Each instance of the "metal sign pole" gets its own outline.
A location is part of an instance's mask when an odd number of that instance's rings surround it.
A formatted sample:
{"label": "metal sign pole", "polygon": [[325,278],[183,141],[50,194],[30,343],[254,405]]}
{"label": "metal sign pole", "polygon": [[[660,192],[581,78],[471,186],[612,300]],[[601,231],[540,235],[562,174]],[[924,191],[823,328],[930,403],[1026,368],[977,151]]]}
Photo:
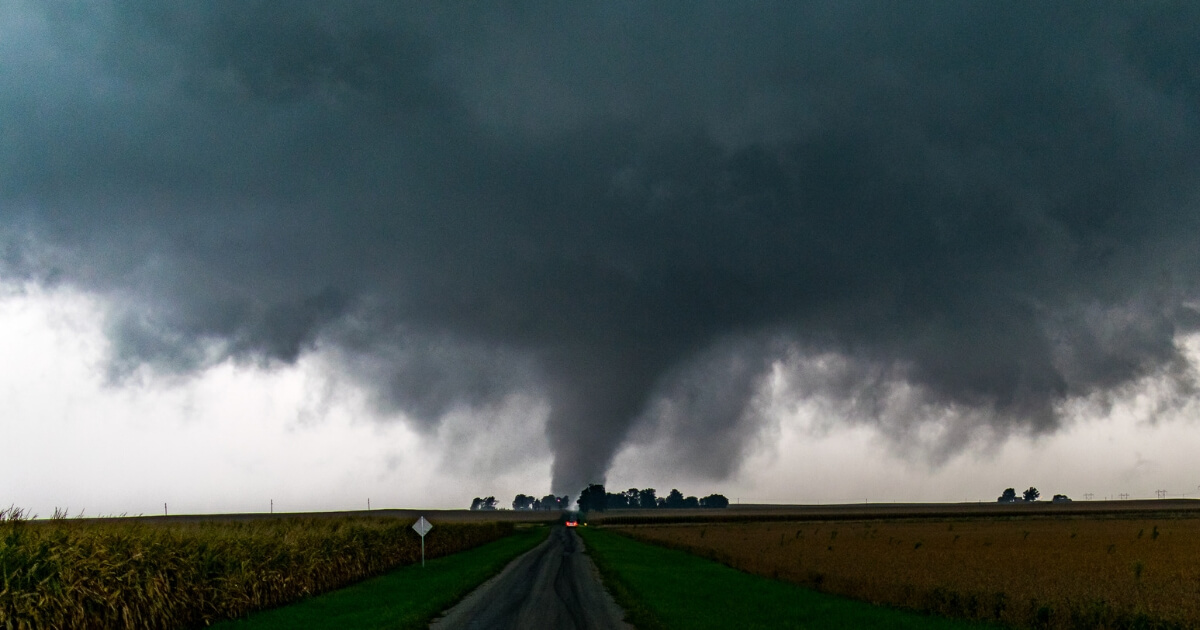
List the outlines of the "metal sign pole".
{"label": "metal sign pole", "polygon": [[412,527],[421,537],[421,549],[422,567],[425,567],[425,548],[424,539],[427,533],[432,529],[432,525],[422,516],[418,520]]}

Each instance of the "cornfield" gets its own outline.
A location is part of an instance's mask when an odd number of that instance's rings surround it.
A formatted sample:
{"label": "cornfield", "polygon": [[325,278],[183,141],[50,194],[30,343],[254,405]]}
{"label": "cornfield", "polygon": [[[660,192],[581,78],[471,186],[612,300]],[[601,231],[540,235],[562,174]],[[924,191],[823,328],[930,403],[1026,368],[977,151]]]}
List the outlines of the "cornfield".
{"label": "cornfield", "polygon": [[619,527],[619,531],[641,540],[689,551],[748,572],[797,583],[825,592],[947,616],[992,621],[1018,627],[1057,628],[1200,628],[1200,518],[1159,519],[1036,518],[959,520],[724,523]]}
{"label": "cornfield", "polygon": [[[137,519],[28,521],[18,508],[0,512],[0,628],[7,630],[53,628],[108,628],[139,629],[204,627],[218,620],[241,617],[254,610],[273,607],[346,585],[420,559],[420,537],[411,530],[412,520],[358,517],[316,518],[291,517],[243,521],[147,522]],[[512,523],[438,523],[426,538],[426,556],[432,558],[460,551],[503,537],[513,531]]]}

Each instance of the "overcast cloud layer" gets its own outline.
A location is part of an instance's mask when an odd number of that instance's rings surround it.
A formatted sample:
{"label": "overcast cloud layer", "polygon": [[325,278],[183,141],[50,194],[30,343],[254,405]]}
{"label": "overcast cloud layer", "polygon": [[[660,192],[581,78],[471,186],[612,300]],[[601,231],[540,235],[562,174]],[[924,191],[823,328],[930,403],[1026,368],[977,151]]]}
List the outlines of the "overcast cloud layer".
{"label": "overcast cloud layer", "polygon": [[231,358],[266,366],[291,364],[306,353],[323,353],[372,395],[381,417],[403,417],[424,432],[463,409],[498,409],[515,394],[546,400],[555,492],[566,493],[603,478],[618,449],[637,436],[668,435],[684,470],[716,478],[731,474],[754,448],[764,419],[763,391],[827,400],[840,421],[876,423],[899,442],[933,422],[941,440],[924,456],[937,458],[983,435],[1055,432],[1070,400],[1103,398],[1154,378],[1181,400],[1194,395],[1195,373],[1177,341],[1200,326],[1200,8],[1193,3],[927,3],[728,4],[558,3],[521,8],[409,3],[28,3],[0,2],[0,277],[82,289],[108,304],[109,376],[117,383],[144,368],[187,376]]}

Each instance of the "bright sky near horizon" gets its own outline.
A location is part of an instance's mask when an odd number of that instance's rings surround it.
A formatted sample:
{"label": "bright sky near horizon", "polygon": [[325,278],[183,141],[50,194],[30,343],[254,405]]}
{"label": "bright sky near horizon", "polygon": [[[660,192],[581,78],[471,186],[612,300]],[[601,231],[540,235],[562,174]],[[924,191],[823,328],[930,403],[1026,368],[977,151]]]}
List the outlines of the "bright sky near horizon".
{"label": "bright sky near horizon", "polygon": [[[331,393],[326,367],[313,357],[283,368],[265,369],[226,362],[187,379],[145,375],[139,383],[105,383],[102,314],[95,301],[76,293],[27,287],[0,297],[0,393],[6,406],[0,425],[7,447],[0,461],[0,498],[45,516],[58,507],[88,514],[160,514],[165,502],[173,513],[262,512],[273,502],[278,511],[344,510],[388,507],[465,508],[474,496],[494,494],[505,504],[517,493],[546,494],[550,457],[541,425],[502,418],[462,419],[431,435],[419,435],[401,421],[379,422],[352,392]],[[732,501],[784,503],[993,500],[1004,487],[1036,485],[1047,495],[1061,492],[1077,498],[1154,497],[1158,488],[1173,496],[1200,496],[1193,455],[1200,450],[1194,407],[1167,413],[1152,423],[1148,399],[1117,405],[1109,418],[1077,421],[1063,432],[1036,440],[1019,437],[959,454],[936,468],[909,460],[871,427],[821,427],[803,413],[779,415],[778,426],[762,435],[761,446],[729,480],[688,479],[658,464],[653,448],[630,447],[618,455],[609,484],[610,491],[634,487],[679,488],[688,494],[725,493]],[[466,444],[447,433],[469,431],[477,422],[488,428]],[[535,404],[514,405],[513,414],[546,412]]]}

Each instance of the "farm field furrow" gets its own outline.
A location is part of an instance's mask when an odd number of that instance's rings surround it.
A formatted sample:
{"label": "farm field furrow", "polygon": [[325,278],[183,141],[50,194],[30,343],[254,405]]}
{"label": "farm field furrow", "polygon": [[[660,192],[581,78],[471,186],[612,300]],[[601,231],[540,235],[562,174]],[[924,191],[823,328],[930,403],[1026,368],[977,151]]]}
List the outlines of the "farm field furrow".
{"label": "farm field furrow", "polygon": [[1200,519],[1098,519],[1043,518],[894,521],[850,521],[676,524],[613,527],[636,539],[689,551],[744,571],[866,601],[956,617],[1049,628],[1200,627]]}

